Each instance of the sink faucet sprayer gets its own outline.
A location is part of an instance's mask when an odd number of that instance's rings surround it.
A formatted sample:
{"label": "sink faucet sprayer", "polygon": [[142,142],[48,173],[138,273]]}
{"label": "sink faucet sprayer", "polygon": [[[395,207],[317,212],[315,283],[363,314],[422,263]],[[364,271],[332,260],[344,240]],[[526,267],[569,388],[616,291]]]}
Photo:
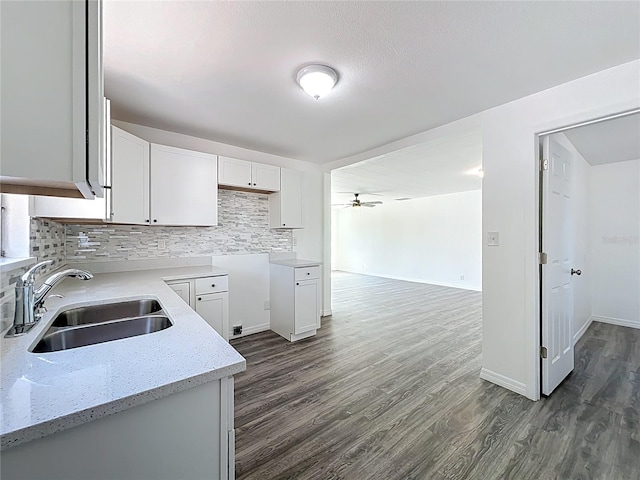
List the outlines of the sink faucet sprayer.
{"label": "sink faucet sprayer", "polygon": [[94,277],[89,271],[77,269],[67,269],[54,274],[47,278],[40,287],[34,290],[35,280],[35,274],[44,267],[52,264],[53,260],[48,260],[36,264],[19,278],[16,284],[15,291],[15,308],[14,323],[5,336],[10,337],[22,335],[31,329],[40,319],[42,315],[46,310],[43,306],[46,296],[53,287],[62,280],[67,277],[72,277],[84,280],[88,280]]}

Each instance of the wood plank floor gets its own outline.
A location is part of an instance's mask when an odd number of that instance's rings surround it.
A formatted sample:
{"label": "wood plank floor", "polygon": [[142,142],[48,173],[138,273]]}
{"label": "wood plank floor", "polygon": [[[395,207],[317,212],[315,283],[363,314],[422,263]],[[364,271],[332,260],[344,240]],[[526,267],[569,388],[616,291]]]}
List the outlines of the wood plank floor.
{"label": "wood plank floor", "polygon": [[428,479],[569,479],[638,480],[640,476],[640,330],[594,323],[576,347],[576,369],[551,397],[535,402],[479,379],[481,356],[481,293],[337,272],[333,276],[333,317],[323,320],[323,326],[316,337],[291,344],[270,331],[232,341],[233,346],[247,359],[247,371],[236,377],[236,474],[238,479],[379,479],[383,480]]}

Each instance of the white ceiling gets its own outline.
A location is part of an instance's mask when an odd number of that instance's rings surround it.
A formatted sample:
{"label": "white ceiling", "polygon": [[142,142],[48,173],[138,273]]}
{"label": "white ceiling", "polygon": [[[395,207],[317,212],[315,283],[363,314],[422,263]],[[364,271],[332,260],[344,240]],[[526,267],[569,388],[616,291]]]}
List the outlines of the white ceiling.
{"label": "white ceiling", "polygon": [[[343,203],[353,198],[353,193],[360,193],[362,201],[381,200],[385,202],[393,202],[400,198],[415,198],[481,189],[481,180],[479,176],[471,174],[477,172],[482,163],[482,141],[480,128],[441,137],[435,140],[332,171],[332,203]],[[366,193],[376,193],[375,197]]]}
{"label": "white ceiling", "polygon": [[583,126],[563,132],[582,156],[592,165],[600,165],[624,161],[640,159],[640,113]]}
{"label": "white ceiling", "polygon": [[[341,159],[579,77],[640,58],[640,2],[398,2],[124,1],[106,0],[104,11],[104,57],[106,94],[111,98],[113,118],[279,155],[319,163]],[[329,63],[341,76],[334,92],[316,102],[295,85],[296,70],[311,62]]]}

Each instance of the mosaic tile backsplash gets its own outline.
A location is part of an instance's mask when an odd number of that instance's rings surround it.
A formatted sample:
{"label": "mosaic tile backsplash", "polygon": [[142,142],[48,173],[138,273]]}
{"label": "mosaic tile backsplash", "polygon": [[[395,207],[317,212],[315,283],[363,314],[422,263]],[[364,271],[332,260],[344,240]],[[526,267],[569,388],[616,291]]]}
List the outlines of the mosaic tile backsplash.
{"label": "mosaic tile backsplash", "polygon": [[226,190],[218,190],[218,227],[168,227],[109,225],[66,225],[66,261],[80,260],[84,262],[114,260],[144,259],[163,257],[183,257],[211,255],[249,254],[256,253],[293,251],[293,236],[291,230],[274,230],[269,228],[269,203],[267,194],[250,193]]}

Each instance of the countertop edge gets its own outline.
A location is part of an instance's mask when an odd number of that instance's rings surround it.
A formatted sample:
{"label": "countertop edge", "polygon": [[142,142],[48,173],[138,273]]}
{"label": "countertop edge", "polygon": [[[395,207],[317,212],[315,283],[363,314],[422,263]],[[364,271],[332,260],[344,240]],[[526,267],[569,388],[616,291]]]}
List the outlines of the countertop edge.
{"label": "countertop edge", "polygon": [[246,360],[225,366],[213,371],[190,377],[162,386],[79,411],[38,424],[5,433],[0,438],[0,451],[4,451],[10,448],[60,432],[128,409],[145,404],[158,399],[229,376],[242,372],[246,369]]}

